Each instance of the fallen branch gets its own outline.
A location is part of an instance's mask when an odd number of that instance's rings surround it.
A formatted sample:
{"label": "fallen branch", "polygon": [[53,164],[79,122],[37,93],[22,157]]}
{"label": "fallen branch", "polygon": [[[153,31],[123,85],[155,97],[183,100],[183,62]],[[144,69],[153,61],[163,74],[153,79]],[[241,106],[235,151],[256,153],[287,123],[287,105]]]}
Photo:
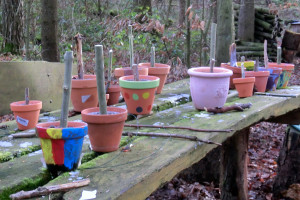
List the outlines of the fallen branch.
{"label": "fallen branch", "polygon": [[36,135],[36,133],[34,132],[23,132],[19,133],[11,134],[10,136],[14,138],[29,138],[37,136]]}
{"label": "fallen branch", "polygon": [[85,186],[89,184],[90,183],[90,179],[84,179],[86,180],[82,180],[69,183],[51,186],[38,187],[37,189],[29,191],[21,191],[17,193],[10,195],[10,198],[13,200],[17,200],[22,199],[35,197],[40,196],[47,195],[51,193],[60,192],[65,192],[71,189],[72,189]]}
{"label": "fallen branch", "polygon": [[298,96],[295,94],[278,94],[272,93],[258,92],[253,93],[256,95],[274,96],[277,97],[290,97],[295,98]]}
{"label": "fallen branch", "polygon": [[174,134],[164,133],[144,132],[123,132],[122,135],[125,136],[142,136],[159,137],[168,137],[177,138],[186,139],[188,140],[201,142],[209,144],[214,144],[220,146],[222,146],[222,144],[214,142],[208,140],[204,140],[197,138],[199,137],[194,136],[182,135]]}
{"label": "fallen branch", "polygon": [[155,128],[172,129],[182,129],[194,131],[199,132],[230,132],[233,130],[229,129],[221,130],[203,129],[198,129],[189,127],[173,126],[167,126],[151,125],[142,125],[138,124],[140,125],[130,124],[124,124],[124,127],[132,127],[139,128],[143,127],[148,128]]}
{"label": "fallen branch", "polygon": [[239,111],[244,111],[244,109],[249,108],[253,105],[250,103],[246,103],[248,104],[235,104],[231,106],[225,106],[221,108],[205,108],[205,111],[214,113],[214,114],[218,113],[222,113],[234,110]]}

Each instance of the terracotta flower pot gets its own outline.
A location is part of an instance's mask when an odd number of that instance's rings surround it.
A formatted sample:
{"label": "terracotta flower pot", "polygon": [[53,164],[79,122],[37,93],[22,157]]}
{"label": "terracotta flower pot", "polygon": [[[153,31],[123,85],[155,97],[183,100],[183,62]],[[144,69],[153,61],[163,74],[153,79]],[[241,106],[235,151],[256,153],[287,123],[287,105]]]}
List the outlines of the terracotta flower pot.
{"label": "terracotta flower pot", "polygon": [[127,110],[122,108],[114,107],[107,107],[108,115],[99,115],[99,107],[94,107],[96,108],[91,108],[83,110],[81,114],[82,116],[82,120],[88,123],[88,133],[91,144],[92,150],[98,152],[111,152],[117,150],[119,147],[120,142],[125,121],[127,118]]}
{"label": "terracotta flower pot", "polygon": [[41,123],[37,124],[36,128],[36,132],[40,138],[41,145],[45,161],[50,172],[57,171],[68,171],[73,170],[77,168],[81,153],[82,149],[83,140],[88,131],[87,124],[83,122],[68,122],[67,128],[59,128],[60,122],[51,122]]}
{"label": "terracotta flower pot", "polygon": [[113,105],[118,103],[119,101],[120,94],[121,90],[121,86],[120,88],[119,84],[115,83],[117,84],[113,84],[111,83],[108,88],[107,93],[109,94],[109,98],[107,102],[107,105]]}
{"label": "terracotta flower pot", "polygon": [[25,101],[20,101],[11,103],[10,106],[11,109],[14,114],[18,127],[19,130],[25,130],[33,128],[35,128],[35,127],[38,122],[40,111],[40,110],[42,107],[42,102],[37,100],[30,100],[28,105],[26,105]]}
{"label": "terracotta flower pot", "polygon": [[261,67],[260,66],[259,71],[269,71],[270,73],[269,77],[268,78],[266,89],[266,91],[275,91],[276,89],[277,84],[279,77],[282,72],[282,69],[280,68],[274,68],[276,67],[266,69],[266,68]]}
{"label": "terracotta flower pot", "polygon": [[229,88],[231,89],[235,89],[235,85],[233,83],[233,79],[236,78],[240,78],[241,76],[241,68],[237,67],[233,67],[229,65],[231,64],[224,63],[221,63],[221,67],[227,69],[231,70],[233,73],[231,77],[230,75],[230,78],[229,83],[230,81]]}
{"label": "terracotta flower pot", "polygon": [[253,94],[253,90],[255,81],[255,77],[247,77],[245,78],[237,78],[233,79],[233,83],[235,84],[236,89],[238,92],[238,96],[241,98],[247,97],[251,97]]}
{"label": "terracotta flower pot", "polygon": [[279,66],[277,63],[274,63],[270,62],[269,64],[269,68],[277,67],[282,69],[282,72],[277,83],[277,89],[282,88],[286,88],[288,84],[288,82],[291,76],[293,71],[294,71],[294,64],[285,63],[281,63]]}
{"label": "terracotta flower pot", "polygon": [[163,64],[159,63],[155,63],[154,67],[151,67],[151,63],[139,63],[138,67],[148,68],[148,74],[151,76],[156,76],[160,78],[160,83],[157,89],[156,93],[159,94],[161,93],[164,85],[166,81],[167,75],[169,74],[170,70],[170,65]]}
{"label": "terracotta flower pot", "polygon": [[[119,80],[120,77],[125,76],[133,75],[134,74],[132,69],[129,67],[126,67],[122,68],[116,68],[114,71],[114,75],[117,80]],[[146,68],[141,68],[139,67],[138,69],[139,75],[146,75],[147,77],[148,73],[148,69]]]}
{"label": "terracotta flower pot", "polygon": [[119,79],[119,83],[121,87],[122,96],[124,97],[127,107],[128,112],[132,114],[138,114],[142,115],[151,113],[153,103],[154,101],[156,88],[158,87],[159,83],[159,78],[154,76],[139,76],[140,81],[133,81],[133,76],[124,76]]}
{"label": "terracotta flower pot", "polygon": [[270,74],[270,72],[268,71],[246,71],[245,73],[245,77],[255,77],[255,82],[254,84],[258,92],[265,92],[266,90],[266,89],[268,78]]}
{"label": "terracotta flower pot", "polygon": [[[106,103],[108,103],[109,98],[110,100],[110,95],[108,94],[106,94],[105,98],[106,96]],[[99,107],[99,102],[97,100],[97,107]]]}
{"label": "terracotta flower pot", "polygon": [[213,73],[210,73],[210,67],[195,67],[197,68],[192,68],[187,71],[190,76],[190,89],[193,103],[195,108],[198,109],[210,108],[221,107],[225,104],[227,98],[229,87],[229,80],[231,75],[233,74],[231,70],[225,69],[226,68],[215,67]]}
{"label": "terracotta flower pot", "polygon": [[[98,102],[97,87],[96,75],[84,75],[84,79],[72,79],[71,101],[73,105],[75,111],[80,112],[84,109],[92,107],[96,107]],[[77,78],[77,75],[73,77]]]}

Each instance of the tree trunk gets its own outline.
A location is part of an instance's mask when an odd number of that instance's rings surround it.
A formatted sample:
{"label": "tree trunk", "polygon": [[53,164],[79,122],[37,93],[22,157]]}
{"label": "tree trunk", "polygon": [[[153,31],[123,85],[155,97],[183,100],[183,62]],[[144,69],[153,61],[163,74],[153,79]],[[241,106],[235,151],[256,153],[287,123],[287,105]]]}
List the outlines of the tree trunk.
{"label": "tree trunk", "polygon": [[30,43],[30,28],[31,14],[31,10],[32,2],[33,1],[30,0],[26,1],[26,30],[25,42],[26,60],[30,60],[30,45],[29,47]]}
{"label": "tree trunk", "polygon": [[183,26],[185,20],[186,4],[186,0],[179,0],[179,10],[180,8],[179,13],[179,22],[178,22],[180,26]]}
{"label": "tree trunk", "polygon": [[254,39],[254,23],[255,17],[254,0],[242,0],[241,2],[239,14],[238,25],[238,38],[243,41],[253,41]]}
{"label": "tree trunk", "polygon": [[218,8],[217,11],[217,22],[218,22],[217,27],[217,31],[216,58],[216,66],[220,66],[220,62],[221,63],[229,62],[229,47],[234,40],[233,33],[234,33],[233,16],[233,9],[232,0],[218,0],[217,3]]}
{"label": "tree trunk", "polygon": [[283,191],[288,189],[291,184],[296,183],[300,183],[300,131],[300,127],[299,125],[297,126],[291,126],[286,133],[284,141],[283,146],[280,151],[280,154],[278,160],[278,171],[273,185],[273,189],[274,197],[277,198],[282,198],[281,193]]}
{"label": "tree trunk", "polygon": [[42,0],[42,14],[41,21],[42,30],[41,28],[42,50],[42,59],[46,61],[53,62],[59,62],[60,60],[60,56],[58,48],[58,26],[57,5],[57,0]]}
{"label": "tree trunk", "polygon": [[[191,66],[190,62],[191,46],[190,48],[191,44],[191,37],[190,22],[188,15],[186,18],[186,25],[187,23],[186,30],[187,30],[186,37],[186,63],[188,70]],[[190,5],[190,0],[187,0],[187,7],[186,5],[187,9]]]}
{"label": "tree trunk", "polygon": [[23,37],[23,0],[13,0],[15,1],[7,0],[2,0],[2,34],[3,38],[2,49],[3,51],[8,52],[20,54],[24,44]]}

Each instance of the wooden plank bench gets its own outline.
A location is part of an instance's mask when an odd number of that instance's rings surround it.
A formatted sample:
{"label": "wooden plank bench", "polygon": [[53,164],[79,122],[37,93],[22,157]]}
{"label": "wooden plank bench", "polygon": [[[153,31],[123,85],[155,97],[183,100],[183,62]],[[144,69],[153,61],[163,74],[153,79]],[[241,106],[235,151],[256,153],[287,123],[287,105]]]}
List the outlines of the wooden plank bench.
{"label": "wooden plank bench", "polygon": [[[90,178],[91,182],[88,186],[70,191],[64,194],[64,199],[76,199],[81,196],[82,190],[97,190],[97,199],[144,199],[164,183],[170,180],[177,174],[200,160],[209,152],[216,147],[216,145],[200,143],[179,139],[151,137],[124,138],[126,144],[132,143],[131,152],[126,152],[118,151],[101,155],[81,165],[77,174],[65,173],[47,184],[50,185],[64,183],[83,178]],[[300,123],[299,115],[300,105],[300,86],[286,89],[278,90],[274,93],[285,94],[296,94],[296,98],[288,97],[260,96],[256,95],[250,98],[240,99],[236,97],[228,98],[227,105],[238,103],[252,103],[253,107],[243,112],[231,112],[220,114],[211,114],[204,111],[199,112],[195,110],[191,102],[182,104],[162,111],[156,112],[153,115],[142,118],[138,120],[140,124],[159,124],[179,126],[189,126],[194,128],[209,129],[232,129],[230,133],[218,132],[197,132],[185,130],[181,130],[161,129],[157,130],[148,128],[138,129],[142,132],[150,132],[177,133],[188,135],[196,136],[202,139],[208,139],[215,142],[223,143],[221,159],[222,166],[221,173],[222,199],[230,199],[236,198],[243,199],[247,199],[247,168],[245,160],[247,153],[248,127],[256,123],[265,120],[282,120],[291,113],[294,117],[294,123]],[[10,173],[17,160],[21,160],[23,156],[0,165],[0,194],[6,188],[10,181],[3,182],[9,177],[6,173]],[[156,97],[156,105],[160,107],[166,106],[159,99],[168,98],[162,96],[170,94],[166,89],[163,94]],[[177,83],[166,85],[173,89]],[[127,123],[137,124],[137,120],[133,120]],[[134,128],[124,128],[128,131],[134,131]],[[9,167],[10,165],[12,169],[3,169]],[[174,92],[175,96],[180,93]],[[40,158],[41,154],[35,157]],[[185,86],[185,91],[189,88]]]}

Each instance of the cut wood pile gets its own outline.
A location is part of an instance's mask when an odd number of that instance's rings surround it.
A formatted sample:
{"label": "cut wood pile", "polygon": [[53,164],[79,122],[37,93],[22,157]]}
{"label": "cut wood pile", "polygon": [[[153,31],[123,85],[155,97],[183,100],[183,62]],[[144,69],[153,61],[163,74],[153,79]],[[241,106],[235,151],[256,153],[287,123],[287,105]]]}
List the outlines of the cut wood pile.
{"label": "cut wood pile", "polygon": [[[282,36],[283,28],[283,24],[281,19],[279,19],[278,15],[272,12],[268,9],[262,8],[255,8],[255,21],[254,42],[237,42],[237,53],[239,56],[254,57],[263,57],[263,53],[264,45],[263,47],[264,40],[268,40],[268,51],[269,59],[275,61],[276,59],[277,43],[276,38]],[[239,10],[239,5],[235,4],[234,7],[234,21],[235,25],[236,37],[237,37],[238,24]]]}

